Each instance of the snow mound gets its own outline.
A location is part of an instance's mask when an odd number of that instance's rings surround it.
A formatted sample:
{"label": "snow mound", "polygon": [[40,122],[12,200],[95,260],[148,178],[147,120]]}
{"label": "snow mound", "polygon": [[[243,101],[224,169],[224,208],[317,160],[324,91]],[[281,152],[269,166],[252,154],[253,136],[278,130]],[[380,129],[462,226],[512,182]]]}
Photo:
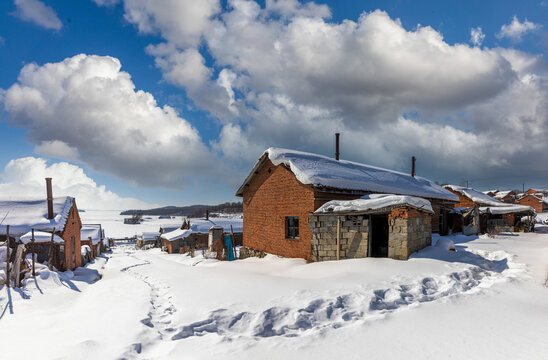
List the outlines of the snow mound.
{"label": "snow mound", "polygon": [[[52,238],[52,234],[47,232],[35,231],[34,234],[34,238],[36,243],[47,243],[51,242]],[[32,236],[32,232],[28,232],[20,237],[20,240],[24,243],[22,244],[27,244],[31,243]],[[64,240],[60,237],[58,235],[54,235],[53,238],[53,242],[58,243],[64,243]]]}
{"label": "snow mound", "polygon": [[436,242],[435,246],[441,248],[446,251],[455,251],[455,245],[453,241],[451,239],[447,238],[441,238]]}
{"label": "snow mound", "polygon": [[321,206],[316,212],[317,213],[352,211],[363,211],[374,210],[399,205],[406,205],[433,213],[433,210],[431,204],[428,200],[421,198],[410,196],[387,194],[369,194],[371,195],[366,195],[359,199],[353,200],[332,200]]}

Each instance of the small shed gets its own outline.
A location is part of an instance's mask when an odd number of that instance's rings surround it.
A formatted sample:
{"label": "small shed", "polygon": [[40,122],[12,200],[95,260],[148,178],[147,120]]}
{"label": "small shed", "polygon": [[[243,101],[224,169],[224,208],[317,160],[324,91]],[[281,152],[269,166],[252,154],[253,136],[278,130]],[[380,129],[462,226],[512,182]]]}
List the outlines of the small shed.
{"label": "small shed", "polygon": [[319,261],[371,257],[387,257],[395,259],[406,260],[412,253],[431,245],[432,228],[431,223],[431,216],[434,212],[430,202],[426,199],[410,196],[383,194],[370,194],[356,200],[334,200],[326,203],[309,217],[308,222],[312,235],[311,248],[311,256],[314,261]]}

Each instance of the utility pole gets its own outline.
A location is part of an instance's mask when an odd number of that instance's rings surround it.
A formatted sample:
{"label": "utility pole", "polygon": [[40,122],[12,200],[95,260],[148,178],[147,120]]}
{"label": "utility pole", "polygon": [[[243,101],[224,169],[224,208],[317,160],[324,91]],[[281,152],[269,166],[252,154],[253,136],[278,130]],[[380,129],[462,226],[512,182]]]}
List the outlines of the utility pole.
{"label": "utility pole", "polygon": [[466,188],[469,188],[469,182],[470,181],[466,180]]}

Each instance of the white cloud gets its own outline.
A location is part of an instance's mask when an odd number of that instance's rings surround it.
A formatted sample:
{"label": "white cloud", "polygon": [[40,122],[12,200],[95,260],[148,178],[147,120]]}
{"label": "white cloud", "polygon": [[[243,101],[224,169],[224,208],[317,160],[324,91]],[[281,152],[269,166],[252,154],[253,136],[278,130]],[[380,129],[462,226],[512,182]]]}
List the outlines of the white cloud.
{"label": "white cloud", "polygon": [[29,140],[37,145],[37,151],[48,151],[52,155],[64,157],[75,153],[76,148],[80,159],[98,171],[115,175],[134,184],[169,187],[179,189],[190,181],[192,176],[215,174],[222,169],[213,165],[213,155],[202,142],[197,130],[168,106],[159,107],[152,94],[136,89],[129,74],[120,70],[121,64],[117,58],[81,54],[57,63],[51,63],[41,66],[34,64],[25,65],[19,74],[18,81],[7,90],[4,97],[4,107],[9,113],[9,120],[13,125],[27,127]]}
{"label": "white cloud", "polygon": [[119,0],[93,0],[97,5],[102,6],[113,6],[119,3],[121,1]]}
{"label": "white cloud", "polygon": [[82,168],[66,162],[59,162],[48,165],[46,159],[33,157],[26,157],[9,161],[0,177],[2,181],[0,185],[0,195],[1,199],[41,198],[45,197],[45,177],[52,177],[53,191],[54,196],[72,196],[76,198],[77,206],[81,209],[101,209],[108,210],[115,209],[148,208],[156,206],[133,198],[124,198],[106,189],[104,185],[99,186],[90,178],[86,175]]}
{"label": "white cloud", "polygon": [[70,146],[63,142],[58,140],[54,140],[50,141],[42,141],[39,145],[35,146],[34,151],[36,153],[48,157],[55,157],[68,160],[75,160],[79,157],[78,153],[78,149]]}
{"label": "white cloud", "polygon": [[16,8],[15,15],[24,21],[28,21],[34,23],[39,26],[49,29],[59,30],[62,28],[62,24],[54,9],[46,5],[42,2],[38,0],[14,0]]}
{"label": "white cloud", "polygon": [[482,29],[479,25],[478,27],[470,29],[470,42],[475,46],[481,46],[485,38],[485,34],[483,33]]}
{"label": "white cloud", "polygon": [[211,17],[217,14],[220,10],[220,5],[219,0],[163,0],[159,1],[137,0],[125,0],[124,3],[126,19],[137,26],[140,32],[145,33],[160,33],[171,42],[180,46],[196,45],[201,41],[201,36],[209,26]]}
{"label": "white cloud", "polygon": [[499,38],[508,38],[513,41],[517,42],[521,41],[523,36],[529,33],[536,31],[540,29],[541,25],[533,23],[525,19],[524,22],[520,22],[516,16],[514,16],[510,24],[506,24],[501,27],[500,31],[495,35]]}

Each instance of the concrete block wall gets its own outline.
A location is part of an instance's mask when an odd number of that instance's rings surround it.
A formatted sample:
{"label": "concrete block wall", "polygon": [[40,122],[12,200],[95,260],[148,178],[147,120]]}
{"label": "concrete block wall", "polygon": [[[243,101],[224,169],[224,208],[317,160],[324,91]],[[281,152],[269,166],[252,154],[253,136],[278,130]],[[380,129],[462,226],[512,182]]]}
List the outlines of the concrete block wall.
{"label": "concrete block wall", "polygon": [[340,217],[340,247],[339,253],[340,259],[362,258],[367,256],[369,225],[368,215],[349,216],[321,215],[310,216],[308,220],[312,235],[311,244],[311,257],[315,261],[337,260],[337,218]]}

